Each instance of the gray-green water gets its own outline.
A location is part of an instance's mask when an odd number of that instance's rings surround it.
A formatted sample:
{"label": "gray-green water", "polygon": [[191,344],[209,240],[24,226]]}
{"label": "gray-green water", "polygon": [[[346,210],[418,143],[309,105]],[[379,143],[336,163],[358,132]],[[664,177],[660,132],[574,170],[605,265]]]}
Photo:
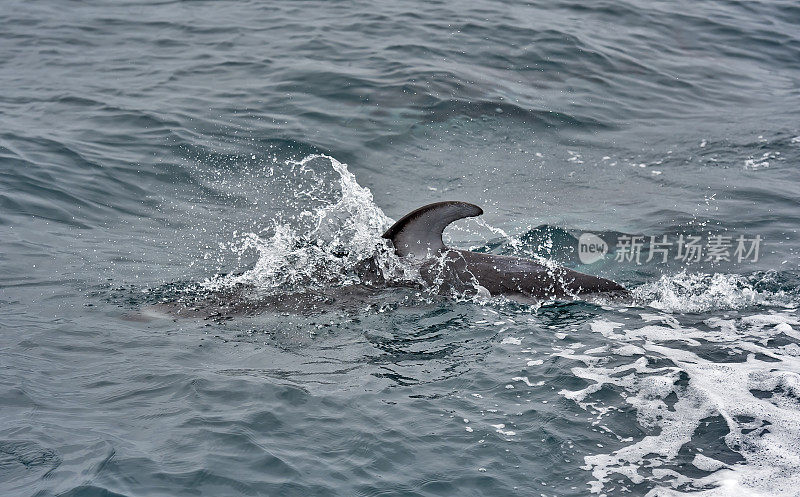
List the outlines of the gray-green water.
{"label": "gray-green water", "polygon": [[[0,494],[12,496],[355,495],[723,495],[794,496],[800,487],[800,280],[797,225],[800,220],[800,7],[789,1],[559,2],[1,2],[0,12]],[[566,266],[621,281],[635,292],[633,303],[552,303],[537,308],[504,301],[438,297],[417,288],[391,287],[330,303],[310,314],[273,311],[230,319],[174,319],[152,312],[163,300],[197,299],[239,281],[273,296],[300,289],[319,295],[342,295],[358,277],[354,263],[381,247],[381,229],[413,208],[446,198],[469,201],[484,207],[483,221],[463,221],[445,233],[450,245],[497,253],[547,256]],[[615,260],[614,244],[624,236],[667,237],[669,253],[642,251],[640,263]],[[612,252],[592,264],[582,264],[575,247],[584,231],[606,240]],[[700,236],[701,261],[679,256],[678,237]],[[761,240],[758,258],[736,252],[738,238]],[[710,239],[728,243],[727,260],[708,260]]]}

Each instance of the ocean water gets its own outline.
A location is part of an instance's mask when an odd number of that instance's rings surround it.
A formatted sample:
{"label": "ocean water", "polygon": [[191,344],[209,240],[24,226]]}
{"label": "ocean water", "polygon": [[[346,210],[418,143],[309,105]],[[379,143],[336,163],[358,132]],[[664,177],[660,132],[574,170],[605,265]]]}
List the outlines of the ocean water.
{"label": "ocean water", "polygon": [[[417,2],[5,1],[0,8],[0,496],[376,495],[667,496],[800,496],[800,171],[800,6],[785,0]],[[460,221],[444,233],[448,245],[480,251],[551,259],[559,264],[619,281],[633,291],[630,301],[516,303],[510,300],[445,294],[402,284],[363,286],[358,262],[376,256],[390,283],[414,279],[413,271],[392,256],[380,235],[393,221],[416,207],[439,200],[464,200],[484,207],[483,218]],[[608,248],[604,258],[587,263],[577,241],[588,232]],[[227,306],[266,301],[255,311],[237,315]]]}

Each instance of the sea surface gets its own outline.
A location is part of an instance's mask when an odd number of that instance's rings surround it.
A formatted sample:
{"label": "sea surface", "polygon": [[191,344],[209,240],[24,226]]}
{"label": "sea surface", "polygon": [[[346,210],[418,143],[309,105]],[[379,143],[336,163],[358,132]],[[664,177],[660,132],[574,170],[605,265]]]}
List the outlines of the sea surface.
{"label": "sea surface", "polygon": [[[800,5],[792,0],[405,1],[4,1],[0,5],[0,495],[5,496],[636,496],[799,496],[800,483]],[[423,204],[459,199],[482,206],[483,217],[457,222],[444,233],[447,244],[464,249],[539,258],[621,282],[634,294],[629,300],[522,303],[403,284],[364,287],[358,262],[378,257],[382,270],[407,270],[379,236],[393,221]],[[214,311],[213,305],[303,294],[297,304],[235,315]],[[578,241],[584,234],[605,256],[589,263]],[[188,316],[173,315],[175,301],[199,310]]]}

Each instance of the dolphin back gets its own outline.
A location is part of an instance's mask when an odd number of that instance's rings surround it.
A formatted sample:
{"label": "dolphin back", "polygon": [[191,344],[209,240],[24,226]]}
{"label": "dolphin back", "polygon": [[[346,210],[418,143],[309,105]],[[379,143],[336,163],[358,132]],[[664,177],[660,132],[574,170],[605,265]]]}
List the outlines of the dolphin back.
{"label": "dolphin back", "polygon": [[417,258],[425,258],[430,253],[444,251],[445,247],[442,238],[443,230],[451,223],[462,218],[479,216],[484,213],[481,208],[473,204],[456,201],[446,201],[426,205],[411,212],[400,219],[383,234],[383,238],[391,239],[397,254],[402,257],[412,255]]}

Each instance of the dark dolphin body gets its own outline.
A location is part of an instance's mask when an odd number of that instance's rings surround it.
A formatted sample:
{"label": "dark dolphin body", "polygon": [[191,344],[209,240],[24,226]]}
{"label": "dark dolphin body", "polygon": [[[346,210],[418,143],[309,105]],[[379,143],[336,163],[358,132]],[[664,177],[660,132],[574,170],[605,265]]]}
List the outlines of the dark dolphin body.
{"label": "dark dolphin body", "polygon": [[[397,255],[419,265],[420,274],[426,285],[444,295],[488,293],[492,296],[503,296],[522,303],[530,303],[548,299],[574,299],[589,295],[624,296],[628,293],[622,286],[612,281],[556,266],[547,266],[525,258],[486,254],[448,248],[442,242],[442,232],[453,221],[483,214],[482,210],[473,204],[451,201],[431,204],[411,212],[395,223],[382,237],[391,240]],[[263,295],[253,285],[238,285],[232,288],[186,295],[150,306],[143,312],[128,319],[146,319],[157,316],[183,317],[222,321],[238,316],[249,316],[269,312],[309,315],[340,310],[344,311],[361,309],[391,299],[388,287],[405,286],[419,286],[419,282],[385,280],[375,257],[360,262],[355,269],[362,280],[361,284],[305,291]]]}
{"label": "dark dolphin body", "polygon": [[185,318],[194,318],[220,322],[239,317],[255,316],[267,312],[308,316],[332,312],[353,312],[371,306],[380,306],[387,298],[381,298],[379,287],[361,284],[344,286],[312,291],[289,292],[269,295],[258,295],[258,289],[248,284],[240,284],[233,287],[188,295],[151,305],[138,314],[126,314],[125,319],[146,321],[156,317]]}
{"label": "dark dolphin body", "polygon": [[411,258],[422,262],[420,273],[428,284],[439,285],[440,292],[463,291],[482,287],[493,296],[505,296],[514,300],[526,302],[543,299],[575,298],[589,294],[605,294],[611,296],[627,295],[627,290],[613,281],[556,266],[550,267],[529,259],[480,253],[454,249],[445,246],[442,239],[442,231],[452,222],[462,218],[478,216],[484,213],[480,207],[464,202],[449,201],[430,204],[415,210],[398,221],[382,236],[391,240],[398,256]]}

